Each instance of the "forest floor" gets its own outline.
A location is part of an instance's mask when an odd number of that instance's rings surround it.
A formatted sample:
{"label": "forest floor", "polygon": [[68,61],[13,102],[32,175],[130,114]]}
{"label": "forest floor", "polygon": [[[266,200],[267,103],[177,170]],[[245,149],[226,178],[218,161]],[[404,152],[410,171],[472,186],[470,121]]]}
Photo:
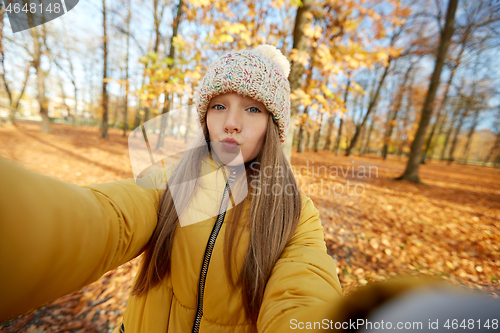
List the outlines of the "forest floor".
{"label": "forest floor", "polygon": [[[500,296],[500,170],[489,167],[432,161],[420,166],[419,174],[423,185],[391,180],[404,172],[406,158],[390,156],[385,161],[375,154],[349,157],[337,156],[330,151],[306,152],[298,155],[295,147],[291,162],[301,191],[312,199],[319,212],[323,224],[328,251],[336,261],[339,278],[345,294],[372,281],[385,280],[394,276],[421,275],[438,277],[469,288],[483,290],[496,297]],[[100,139],[96,128],[53,124],[53,134],[41,134],[37,123],[19,122],[16,127],[0,127],[0,156],[13,160],[37,172],[79,185],[84,185],[133,178],[126,139],[118,129],[109,129],[109,140]],[[140,257],[104,275],[96,282],[8,322],[0,324],[0,332],[109,332],[120,323]]]}

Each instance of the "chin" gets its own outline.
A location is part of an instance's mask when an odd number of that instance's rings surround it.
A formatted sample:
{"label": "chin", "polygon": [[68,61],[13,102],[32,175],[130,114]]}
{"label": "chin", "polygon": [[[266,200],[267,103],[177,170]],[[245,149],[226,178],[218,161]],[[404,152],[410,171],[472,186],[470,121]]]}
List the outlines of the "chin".
{"label": "chin", "polygon": [[214,147],[213,151],[215,152],[219,161],[228,166],[237,166],[245,163],[245,161],[240,149],[238,153],[234,153],[228,152],[219,147]]}

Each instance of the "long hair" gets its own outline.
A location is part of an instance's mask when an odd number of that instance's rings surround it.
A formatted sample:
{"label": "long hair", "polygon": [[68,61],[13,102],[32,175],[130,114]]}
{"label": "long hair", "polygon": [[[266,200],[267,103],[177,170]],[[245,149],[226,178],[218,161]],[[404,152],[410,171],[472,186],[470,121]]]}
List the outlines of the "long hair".
{"label": "long hair", "polygon": [[[247,318],[256,326],[266,284],[276,262],[298,226],[302,204],[297,182],[279,143],[280,139],[277,126],[269,112],[268,124],[262,149],[255,159],[245,164],[246,181],[252,184],[245,199],[228,211],[225,222],[224,254],[225,270],[232,293],[240,286]],[[171,272],[171,252],[175,232],[179,222],[178,217],[187,206],[191,196],[197,185],[197,180],[176,194],[176,206],[168,186],[162,196],[158,213],[158,222],[151,238],[145,248],[143,259],[137,278],[131,294],[138,297],[145,294],[152,288],[160,284]],[[169,182],[179,183],[183,180],[198,179],[201,169],[201,160],[204,156],[202,150],[189,150],[170,177]],[[236,261],[236,251],[230,251],[238,245],[244,229],[249,231],[249,243],[242,266],[236,281],[231,273]],[[205,141],[209,143],[209,134],[205,120],[201,125]],[[249,201],[248,213],[244,216],[243,212],[246,201]],[[265,172],[259,172],[265,167]]]}

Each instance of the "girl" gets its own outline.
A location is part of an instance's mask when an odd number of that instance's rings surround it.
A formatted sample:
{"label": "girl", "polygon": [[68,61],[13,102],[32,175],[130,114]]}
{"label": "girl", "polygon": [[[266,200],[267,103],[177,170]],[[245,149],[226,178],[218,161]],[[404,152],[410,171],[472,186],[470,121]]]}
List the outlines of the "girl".
{"label": "girl", "polygon": [[204,145],[188,150],[178,165],[172,164],[143,178],[80,187],[33,173],[4,160],[0,160],[0,261],[4,270],[0,276],[0,322],[89,284],[104,274],[144,252],[144,256],[121,324],[113,332],[283,332],[331,318],[334,307],[343,296],[333,260],[327,253],[319,213],[309,198],[300,193],[295,178],[280,146],[286,140],[290,119],[289,62],[274,46],[263,45],[258,48],[227,53],[212,64],[197,89],[196,104]]}

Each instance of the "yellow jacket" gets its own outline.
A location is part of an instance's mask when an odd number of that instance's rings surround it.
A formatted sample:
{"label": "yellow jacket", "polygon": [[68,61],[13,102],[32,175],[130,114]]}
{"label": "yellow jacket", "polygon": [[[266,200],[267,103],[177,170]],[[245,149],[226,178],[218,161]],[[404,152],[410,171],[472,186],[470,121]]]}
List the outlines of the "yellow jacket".
{"label": "yellow jacket", "polygon": [[[0,276],[0,322],[39,306],[91,283],[107,272],[139,255],[151,236],[156,224],[158,207],[163,189],[154,189],[170,175],[174,168],[168,167],[165,174],[155,173],[147,177],[139,187],[133,179],[86,186],[79,186],[34,173],[0,158],[0,261],[2,269]],[[279,332],[292,331],[292,322],[312,322],[331,317],[332,311],[343,297],[334,261],[327,253],[319,213],[308,196],[302,195],[302,209],[299,226],[275,265],[266,287],[257,325],[258,332]],[[172,275],[142,298],[130,297],[123,319],[124,332],[191,332],[196,311],[198,281],[206,244],[216,218],[212,214],[211,205],[220,206],[208,192],[225,185],[225,181],[218,171],[200,179],[200,189],[195,194],[191,204],[183,214],[200,222],[177,229],[172,251]],[[245,316],[240,293],[230,293],[224,269],[223,250],[224,224],[222,224],[211,258],[205,286],[203,314],[199,332],[250,332],[252,328]],[[243,237],[237,250],[240,254],[241,264],[249,237]],[[202,168],[214,167],[204,159]],[[113,333],[121,331],[118,325]]]}

